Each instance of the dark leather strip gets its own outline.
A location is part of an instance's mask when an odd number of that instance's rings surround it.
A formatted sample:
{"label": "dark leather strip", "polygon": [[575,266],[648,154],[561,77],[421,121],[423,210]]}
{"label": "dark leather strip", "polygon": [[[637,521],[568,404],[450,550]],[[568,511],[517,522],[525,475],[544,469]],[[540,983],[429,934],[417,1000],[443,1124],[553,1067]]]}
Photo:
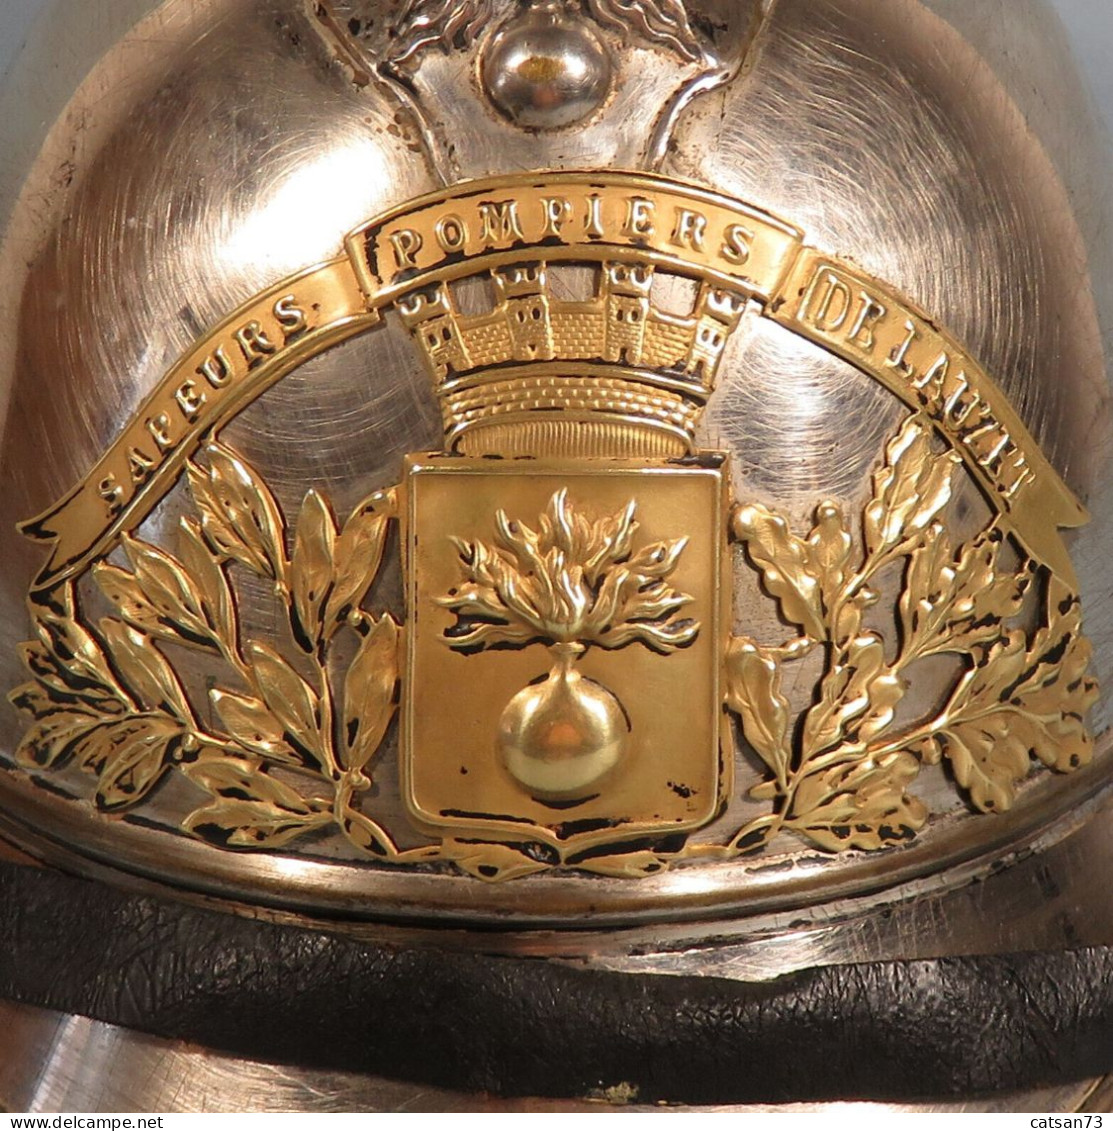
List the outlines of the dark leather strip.
{"label": "dark leather strip", "polygon": [[357,1071],[460,1090],[572,1098],[627,1084],[641,1101],[704,1104],[843,1098],[890,1100],[988,1092],[1079,1080],[1113,1071],[1113,950],[1105,948],[815,968],[767,983],[594,971],[535,959],[389,947],[192,908],[18,865],[0,864],[0,996],[254,1058]]}

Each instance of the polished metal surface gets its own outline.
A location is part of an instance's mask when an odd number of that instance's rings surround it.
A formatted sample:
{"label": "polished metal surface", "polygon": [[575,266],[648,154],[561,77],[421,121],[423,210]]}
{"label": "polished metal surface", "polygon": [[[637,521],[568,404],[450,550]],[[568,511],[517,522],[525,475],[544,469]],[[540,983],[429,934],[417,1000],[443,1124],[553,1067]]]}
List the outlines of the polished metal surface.
{"label": "polished metal surface", "polygon": [[[370,216],[449,180],[527,168],[636,164],[717,187],[800,224],[813,240],[901,289],[958,335],[993,373],[1068,484],[1089,503],[1095,519],[1072,542],[1100,678],[1113,677],[1113,624],[1101,577],[1110,546],[1109,425],[1099,312],[1108,288],[1107,256],[1093,238],[1101,217],[1084,202],[1102,165],[1095,142],[1044,10],[1026,5],[1022,32],[914,0],[691,6],[716,28],[718,58],[672,59],[632,42],[603,94],[603,57],[584,46],[591,93],[570,95],[581,121],[514,121],[523,92],[496,94],[502,109],[477,116],[474,102],[442,93],[476,82],[466,56],[435,52],[389,98],[368,75],[383,21],[343,37],[368,5],[337,4],[337,26],[325,26],[300,3],[167,2],[145,16],[96,63],[51,132],[18,200],[6,244],[0,309],[16,333],[5,337],[0,368],[8,396],[0,521],[10,530],[81,477],[147,392],[204,328],[277,279],[335,255],[345,233]],[[148,822],[103,821],[75,797],[85,788],[77,776],[56,778],[61,797],[20,776],[4,784],[8,829],[45,858],[104,875],[117,867],[130,876],[273,907],[397,919],[518,917],[524,925],[575,926],[657,919],[762,916],[796,910],[825,919],[834,900],[906,896],[963,882],[996,859],[1064,836],[1104,785],[1106,761],[1070,779],[1036,774],[1010,815],[974,821],[938,769],[922,779],[937,816],[918,843],[879,857],[830,858],[785,842],[766,860],[692,866],[637,884],[554,875],[479,890],[466,876],[375,870],[325,844],[277,856],[224,856],[178,833],[187,786],[164,788]],[[879,453],[900,418],[896,402],[845,362],[766,321],[746,319],[703,422],[700,443],[730,452],[738,481],[800,517],[823,492],[860,501]],[[282,506],[294,512],[308,483],[328,492],[342,509],[394,478],[402,454],[437,446],[437,412],[401,326],[392,322],[307,363],[239,416],[223,434],[266,474]],[[27,633],[23,594],[38,563],[34,549],[13,537],[5,546],[2,672],[18,683],[14,644]],[[165,542],[186,503],[180,490],[142,528],[144,538]],[[267,593],[249,593],[243,615],[256,632],[274,631]],[[942,684],[928,675],[911,693],[915,704],[930,708]],[[388,814],[395,785],[388,756],[379,783]],[[1023,75],[1048,74],[1035,106]],[[191,681],[211,677],[201,661],[184,656]],[[383,592],[400,612],[398,578],[388,575]],[[5,717],[5,748],[15,745],[17,722]],[[1104,752],[1106,724],[1099,706],[1094,722]]]}
{"label": "polished metal surface", "polygon": [[[516,1099],[476,1096],[350,1074],[307,1070],[233,1058],[138,1034],[81,1018],[0,1002],[0,1110],[28,1112],[229,1112],[511,1112],[589,1113],[662,1111],[659,1106],[639,1105],[635,1094],[612,1092],[581,1101],[563,1102],[534,1097]],[[870,1112],[993,1113],[1027,1111],[1051,1113],[1107,1109],[1088,1106],[1099,1093],[1103,1082],[1091,1080],[1065,1087],[948,1103],[896,1105],[838,1104],[839,1115]],[[742,1115],[767,1112],[805,1113],[830,1111],[825,1105],[798,1104],[778,1106],[730,1106],[695,1109]]]}
{"label": "polished metal surface", "polygon": [[[772,219],[779,234],[802,231],[808,250],[883,283],[960,341],[992,378],[1093,520],[1068,534],[1097,679],[1112,688],[1113,430],[1103,348],[1113,325],[1113,247],[1108,237],[1108,157],[1053,17],[1039,0],[703,0],[638,8],[641,20],[624,23],[611,0],[520,5],[504,0],[464,0],[451,7],[448,46],[431,37],[419,5],[371,0],[131,0],[69,10],[11,77],[9,163],[0,182],[0,213],[11,216],[0,252],[0,530],[0,675],[6,689],[22,682],[17,645],[29,635],[26,597],[43,555],[13,531],[82,479],[171,367],[233,309],[297,273],[338,258],[349,233],[389,210],[474,177],[505,187],[522,174],[621,169],[715,190]],[[569,958],[611,970],[762,980],[820,964],[1113,944],[1113,904],[1099,882],[1112,866],[1109,691],[1092,711],[1095,763],[1072,774],[1033,770],[1008,813],[974,814],[943,765],[925,766],[915,791],[933,815],[916,840],[878,852],[825,853],[783,834],[752,858],[695,854],[646,879],[557,868],[496,884],[419,857],[380,866],[337,836],[313,835],[270,852],[228,852],[182,830],[199,794],[185,776],[172,776],[139,812],[105,816],[92,805],[93,784],[75,768],[48,774],[11,768],[23,723],[5,710],[0,729],[0,829],[40,862],[132,888],[295,924],[324,919],[361,938],[434,947]],[[761,312],[754,298],[739,306],[692,448],[725,453],[737,495],[778,509],[804,531],[824,499],[863,513],[906,409],[846,355]],[[390,1082],[252,1063],[22,1006],[0,1004],[0,1104],[15,1110],[640,1110],[633,1094],[565,1104],[469,1098]],[[414,303],[304,362],[221,428],[220,438],[266,479],[282,512],[294,517],[311,487],[341,514],[400,481],[403,456],[440,447],[445,424],[406,323]],[[933,1107],[938,1111],[1104,1110],[1109,1084],[1093,1080],[1058,1090]],[[739,548],[731,562],[736,631],[779,640],[786,634]],[[408,803],[393,729],[375,771],[375,820],[403,828]],[[935,656],[912,679],[900,711],[941,712],[957,665]],[[277,640],[274,585],[237,575],[244,632]],[[179,483],[135,533],[168,548],[191,497]],[[651,295],[671,326],[694,307],[696,282],[659,271]],[[214,661],[173,647],[166,651],[191,694],[222,685]],[[991,518],[984,496],[969,482],[953,498],[955,532],[969,539]],[[568,309],[594,301],[582,272],[554,268],[545,301]],[[375,601],[400,621],[407,610],[402,568],[390,546]],[[761,805],[738,790],[710,832],[725,834],[760,818]],[[539,772],[517,755],[538,745],[521,720],[505,745],[519,779]],[[812,657],[784,691],[804,711],[819,663]],[[621,712],[606,689],[592,692],[615,750]],[[111,610],[87,576],[79,592],[93,619]],[[749,786],[761,779],[757,755],[741,752],[734,771]],[[482,287],[459,287],[465,317],[485,310]],[[945,454],[923,443],[917,475],[926,480]],[[897,599],[901,577],[880,573],[873,598]],[[587,791],[561,777],[548,800]],[[563,642],[568,678],[584,647]],[[535,706],[550,693],[536,680],[522,695]],[[423,690],[419,709],[437,710],[437,689]],[[417,833],[404,834],[398,852],[420,851]],[[26,118],[54,122],[39,138]],[[36,81],[49,58],[55,82]]]}
{"label": "polished metal surface", "polygon": [[558,128],[573,125],[598,108],[611,91],[613,65],[607,49],[586,21],[568,21],[556,5],[527,11],[523,18],[513,19],[501,28],[487,45],[480,63],[481,81],[496,106],[511,122],[538,129]]}

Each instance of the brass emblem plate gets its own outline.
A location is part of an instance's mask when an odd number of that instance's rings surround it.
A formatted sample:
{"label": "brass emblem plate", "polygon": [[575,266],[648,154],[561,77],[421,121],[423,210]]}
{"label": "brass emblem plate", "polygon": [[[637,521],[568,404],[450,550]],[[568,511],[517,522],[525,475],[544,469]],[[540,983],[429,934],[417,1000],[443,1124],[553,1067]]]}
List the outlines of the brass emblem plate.
{"label": "brass emblem plate", "polygon": [[[342,258],[283,281],[230,315],[173,367],[84,481],[22,530],[51,549],[29,597],[37,637],[22,650],[31,678],[11,698],[33,721],[16,756],[36,790],[43,770],[95,777],[87,800],[98,815],[143,808],[167,779],[182,778],[180,830],[219,848],[258,852],[333,838],[331,849],[389,866],[453,867],[491,881],[565,867],[635,879],[692,859],[727,860],[762,851],[784,832],[827,852],[886,849],[914,839],[930,815],[914,785],[923,767],[945,761],[974,809],[1007,810],[1035,762],[1069,773],[1093,757],[1086,716],[1096,697],[1073,568],[1062,533],[1088,517],[991,377],[950,334],[892,288],[808,246],[800,229],[743,202],[660,176],[560,171],[464,183],[393,209],[350,234]],[[848,361],[909,409],[857,500],[816,498],[810,515],[783,513],[774,500],[735,497],[720,456],[701,450],[701,419],[732,341],[750,318],[765,318]],[[219,436],[234,414],[305,360],[358,332],[380,333],[387,316],[409,337],[444,419],[444,452],[415,456],[345,517],[312,488],[296,513],[284,513],[260,474]],[[142,541],[135,530],[182,479],[192,502],[172,549]],[[242,587],[273,594],[276,630],[262,636],[240,616]],[[406,608],[388,606],[382,576],[400,524]],[[214,669],[209,686],[186,682],[174,665],[182,647],[205,653]],[[920,663],[935,663],[940,699],[919,704],[908,693]],[[664,309],[655,298],[658,277],[684,280],[688,308]],[[951,522],[960,489],[980,495],[981,528]],[[554,281],[567,266],[591,277],[589,293],[569,298]],[[401,796],[383,805],[399,714]],[[462,282],[482,283],[486,307],[464,310]]]}
{"label": "brass emblem plate", "polygon": [[729,794],[734,754],[723,704],[722,670],[729,609],[725,572],[726,481],[718,458],[694,461],[492,461],[452,458],[411,461],[406,478],[406,577],[408,638],[402,725],[404,791],[412,815],[426,831],[544,842],[566,856],[606,843],[685,832],[711,821]]}

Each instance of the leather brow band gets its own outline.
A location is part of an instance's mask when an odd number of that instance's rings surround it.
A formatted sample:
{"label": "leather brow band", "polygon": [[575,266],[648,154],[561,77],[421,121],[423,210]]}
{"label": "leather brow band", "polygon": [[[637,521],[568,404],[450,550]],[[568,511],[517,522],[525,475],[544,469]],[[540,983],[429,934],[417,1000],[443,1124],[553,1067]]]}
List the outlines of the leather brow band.
{"label": "leather brow band", "polygon": [[25,866],[2,863],[0,867],[0,997],[245,1056],[507,1096],[578,1098],[623,1084],[642,1102],[713,1104],[841,1099],[906,1100],[1047,1086],[1092,1078],[1113,1070],[1113,947],[816,967],[757,984],[719,978],[609,972],[532,959],[389,946],[184,906]]}

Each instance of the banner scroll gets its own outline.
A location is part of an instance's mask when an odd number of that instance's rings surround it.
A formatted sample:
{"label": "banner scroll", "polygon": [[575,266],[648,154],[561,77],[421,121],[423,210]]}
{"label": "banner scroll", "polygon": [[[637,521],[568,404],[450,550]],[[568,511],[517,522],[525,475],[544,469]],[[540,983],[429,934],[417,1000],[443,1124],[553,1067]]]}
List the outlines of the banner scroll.
{"label": "banner scroll", "polygon": [[346,256],[283,281],[241,307],[200,341],[173,367],[86,477],[46,512],[20,526],[28,537],[51,545],[51,557],[32,585],[38,592],[76,575],[146,517],[172,485],[201,441],[297,366],[330,347],[378,324],[383,310],[413,290],[510,264],[536,262],[640,262],[699,277],[746,295],[761,306],[762,315],[845,359],[932,421],[939,435],[961,455],[968,469],[1028,552],[1070,582],[1075,575],[1059,530],[1085,524],[1087,512],[1046,458],[990,374],[911,302],[852,266],[807,247],[801,230],[743,202],[670,179],[640,174],[538,173],[466,183],[410,202],[358,228],[345,241]]}

